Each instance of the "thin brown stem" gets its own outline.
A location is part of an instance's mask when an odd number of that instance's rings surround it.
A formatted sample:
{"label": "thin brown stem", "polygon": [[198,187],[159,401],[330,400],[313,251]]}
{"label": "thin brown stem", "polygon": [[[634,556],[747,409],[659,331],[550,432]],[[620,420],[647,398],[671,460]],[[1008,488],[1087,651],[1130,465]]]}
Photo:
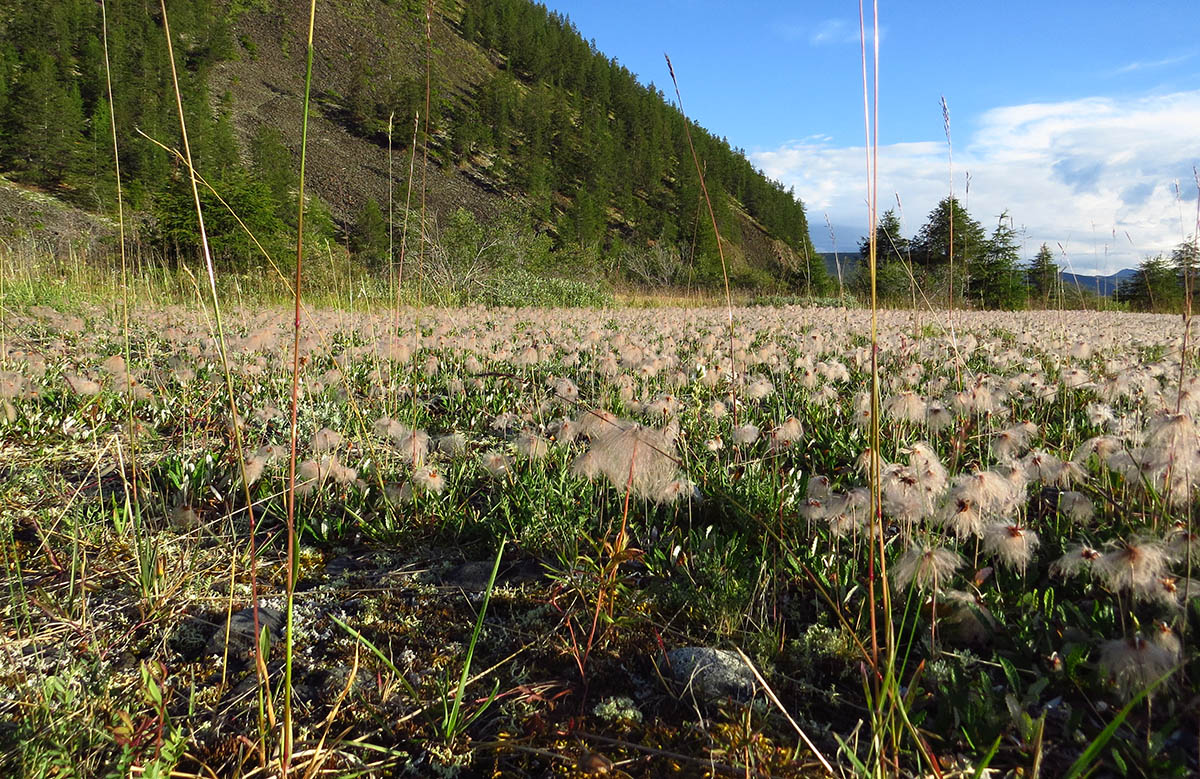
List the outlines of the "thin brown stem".
{"label": "thin brown stem", "polygon": [[729,365],[731,380],[732,400],[732,418],[734,427],[738,426],[737,389],[738,378],[734,353],[735,340],[731,293],[726,261],[723,249],[723,243],[706,183],[704,172],[695,149],[690,133],[689,122],[685,113],[677,80],[669,55],[664,53],[682,117],[685,133],[713,228],[722,270],[727,309],[729,337]]}
{"label": "thin brown stem", "polygon": [[301,146],[298,186],[296,261],[294,284],[293,351],[289,442],[289,463],[287,493],[286,620],[283,742],[281,760],[281,772],[287,779],[293,748],[292,694],[292,664],[296,539],[295,504],[295,491],[297,448],[301,311],[304,223],[304,192],[309,102],[311,87],[316,0],[310,2],[310,17],[308,30],[305,90],[303,104]]}

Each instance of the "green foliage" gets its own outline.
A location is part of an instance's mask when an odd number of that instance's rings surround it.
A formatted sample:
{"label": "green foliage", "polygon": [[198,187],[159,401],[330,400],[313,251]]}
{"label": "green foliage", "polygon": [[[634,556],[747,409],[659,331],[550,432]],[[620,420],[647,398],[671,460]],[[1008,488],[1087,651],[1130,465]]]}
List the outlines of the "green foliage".
{"label": "green foliage", "polygon": [[[49,188],[79,204],[109,208],[116,204],[108,194],[111,185],[92,186],[112,178],[110,110],[107,104],[100,15],[94,2],[66,0],[50,4],[8,3],[0,19],[0,164],[21,179]],[[139,137],[137,129],[169,146],[180,146],[175,100],[160,14],[133,0],[111,0],[107,6],[114,106],[126,195],[137,206],[147,195],[169,185],[170,158],[165,151]],[[232,43],[223,13],[208,0],[168,3],[179,68],[184,109],[196,162],[211,174],[236,161],[227,104],[213,112],[207,92],[207,77],[213,65],[232,55]]]}
{"label": "green foliage", "polygon": [[359,261],[370,267],[378,268],[389,261],[388,253],[389,247],[388,225],[376,201],[372,198],[368,198],[356,221],[351,237],[351,250]]}
{"label": "green foliage", "polygon": [[493,306],[504,307],[574,307],[601,308],[613,305],[612,295],[597,283],[535,275],[527,271],[518,269],[503,273],[493,278],[481,297],[480,302]]}
{"label": "green foliage", "polygon": [[[879,300],[889,304],[903,304],[911,301],[912,283],[912,259],[911,242],[902,236],[902,228],[896,212],[889,208],[880,216],[877,228],[876,263],[876,292]],[[869,254],[870,250],[869,236],[859,240],[859,265],[853,280],[852,289],[863,299],[868,299],[870,294]]]}
{"label": "green foliage", "polygon": [[1134,310],[1160,312],[1178,312],[1190,305],[1196,290],[1197,268],[1200,263],[1200,248],[1195,239],[1182,242],[1173,250],[1169,260],[1160,255],[1143,261],[1134,276],[1120,284],[1116,293],[1117,300],[1127,304]]}
{"label": "green foliage", "polygon": [[[698,283],[717,287],[724,281],[717,244],[684,132],[686,118],[657,90],[586,42],[566,17],[526,0],[468,0],[455,8],[462,37],[485,48],[500,67],[490,76],[463,78],[435,47],[427,111],[424,61],[381,55],[368,36],[359,36],[346,57],[348,72],[317,98],[324,110],[352,131],[383,146],[391,138],[405,147],[416,116],[434,165],[471,167],[507,195],[518,195],[529,216],[530,230],[547,235],[555,250],[595,249],[596,257],[614,257],[622,247],[668,246],[687,258]],[[49,7],[14,3],[0,18],[0,168],[79,204],[111,211],[116,205],[109,117],[115,116],[127,206],[155,214],[160,226],[154,239],[174,257],[198,243],[179,191],[179,162],[171,153],[139,136],[139,130],[170,149],[182,146],[161,14],[131,0],[107,2],[113,105],[106,94],[103,35],[94,2],[64,0]],[[185,116],[195,164],[222,191],[243,189],[251,175],[265,186],[274,220],[285,228],[295,226],[296,165],[282,134],[266,125],[256,130],[246,149],[238,147],[231,96],[209,94],[211,69],[240,49],[261,60],[239,20],[272,6],[259,0],[223,4],[200,0],[168,3]],[[691,131],[704,172],[735,283],[827,292],[831,289],[819,264],[802,273],[793,268],[762,270],[772,257],[746,257],[738,252],[745,213],[800,256],[814,256],[804,206],[791,191],[754,168],[743,152],[692,123]],[[253,208],[242,216],[265,243],[277,225],[264,223],[260,191],[232,193]],[[213,237],[224,260],[247,257],[247,245],[216,224]],[[410,0],[391,9],[423,37],[424,5]],[[378,246],[365,250],[358,236],[352,249],[378,263]]]}
{"label": "green foliage", "polygon": [[1196,295],[1198,277],[1200,273],[1200,244],[1195,237],[1191,240],[1182,242],[1172,252],[1171,261],[1176,273],[1184,305]]}
{"label": "green foliage", "polygon": [[1047,244],[1043,243],[1038,252],[1025,270],[1025,276],[1032,302],[1044,308],[1049,304],[1050,298],[1059,285],[1060,271],[1051,251]]}
{"label": "green foliage", "polygon": [[999,217],[997,225],[984,247],[983,252],[971,273],[969,284],[970,298],[984,308],[1011,310],[1022,308],[1025,303],[1025,290],[1018,265],[1019,261],[1019,245],[1011,221],[1006,212]]}
{"label": "green foliage", "polygon": [[789,284],[793,289],[802,290],[809,298],[835,296],[839,294],[838,280],[828,270],[822,257],[818,256],[806,255],[801,265],[797,265],[788,280]]}
{"label": "green foliage", "polygon": [[[205,226],[214,261],[225,268],[244,269],[259,259],[260,253],[246,229],[271,253],[278,258],[286,248],[283,224],[276,214],[276,205],[266,184],[241,172],[233,172],[223,178],[211,183],[227,204],[228,208],[206,189],[200,189],[200,199],[204,214]],[[153,240],[166,255],[176,261],[189,261],[201,258],[197,216],[192,191],[186,178],[180,177],[158,195],[153,206],[154,221]]]}
{"label": "green foliage", "polygon": [[1117,299],[1140,311],[1165,312],[1177,311],[1183,301],[1183,290],[1172,264],[1161,255],[1147,259],[1140,263],[1134,276],[1121,283],[1117,291]]}
{"label": "green foliage", "polygon": [[439,734],[448,743],[454,741],[464,734],[473,721],[483,714],[494,701],[499,687],[498,681],[489,696],[471,714],[466,714],[462,708],[463,696],[468,685],[474,651],[483,628],[488,605],[494,591],[495,581],[507,539],[502,539],[496,555],[476,622],[467,647],[460,678],[454,691],[453,702],[450,701],[449,691],[443,696],[442,703],[443,716],[438,725]]}
{"label": "green foliage", "polygon": [[[912,252],[917,264],[927,267],[954,262],[955,273],[967,273],[970,267],[983,253],[986,242],[983,228],[953,196],[942,199],[930,213],[926,221],[912,242]],[[951,244],[954,249],[951,257]]]}
{"label": "green foliage", "polygon": [[254,174],[270,191],[276,216],[287,225],[294,227],[297,211],[294,193],[298,185],[298,173],[292,159],[292,155],[279,130],[263,125],[255,133],[250,142],[250,152],[251,168]]}
{"label": "green foliage", "polygon": [[47,53],[33,53],[11,87],[10,110],[5,122],[5,140],[2,148],[5,164],[12,167],[16,173],[27,180],[46,186],[66,184],[74,178],[82,147],[83,107],[78,87],[72,80],[61,78],[52,56]]}
{"label": "green foliage", "polygon": [[[911,240],[903,238],[899,219],[891,208],[880,216],[877,243],[876,289],[880,300],[889,305],[947,305],[952,299],[955,305],[965,304],[969,278],[973,275],[987,245],[982,228],[956,199],[947,196],[931,211],[926,222]],[[868,264],[869,240],[865,237],[859,240],[860,261],[851,285],[859,297],[866,300],[871,290]],[[949,256],[953,244],[953,267]],[[953,236],[951,236],[951,215],[953,215]]]}
{"label": "green foliage", "polygon": [[[903,237],[897,213],[890,209],[881,214],[877,228],[876,265],[876,290],[881,303],[893,305],[946,304],[953,297],[955,305],[975,305],[983,308],[1013,310],[1026,305],[1026,280],[1044,303],[1057,278],[1057,269],[1045,245],[1030,269],[1019,268],[1019,244],[1007,213],[1003,214],[991,236],[985,238],[982,228],[955,198],[943,199],[931,212],[926,222],[911,240]],[[861,300],[870,295],[869,238],[859,240],[859,262],[851,281],[851,288]],[[951,243],[953,247],[953,277],[951,273]],[[951,233],[951,215],[953,219],[953,237]]]}
{"label": "green foliage", "polygon": [[[583,39],[566,17],[526,0],[471,0],[463,3],[458,27],[463,38],[493,52],[502,69],[480,82],[466,85],[466,95],[435,59],[429,136],[430,158],[446,165],[479,166],[500,188],[523,197],[536,228],[554,236],[557,248],[594,245],[607,255],[620,243],[639,248],[662,244],[674,246],[691,259],[693,242],[698,281],[718,286],[723,280],[715,234],[702,206],[700,187],[684,131],[686,118],[655,88],[643,86],[629,70],[608,59]],[[735,148],[693,124],[691,129],[723,238],[736,245],[742,239],[734,202],[799,255],[814,255],[803,204],[783,185],[767,179]],[[406,62],[385,62],[364,50],[353,57],[353,72],[345,96],[327,95],[350,130],[381,144],[389,115],[394,110],[396,127],[410,127],[413,111],[424,106],[424,70]],[[791,282],[825,290],[823,275],[816,272]],[[748,268],[734,271],[746,283],[760,283],[762,273]]]}
{"label": "green foliage", "polygon": [[460,208],[453,213],[444,227],[430,230],[438,236],[422,258],[422,282],[437,301],[450,304],[473,303],[509,307],[540,306],[603,306],[611,304],[611,297],[603,288],[596,272],[600,259],[595,246],[569,245],[552,254],[548,237],[536,234],[518,218],[506,214],[490,224],[481,224],[470,211]]}

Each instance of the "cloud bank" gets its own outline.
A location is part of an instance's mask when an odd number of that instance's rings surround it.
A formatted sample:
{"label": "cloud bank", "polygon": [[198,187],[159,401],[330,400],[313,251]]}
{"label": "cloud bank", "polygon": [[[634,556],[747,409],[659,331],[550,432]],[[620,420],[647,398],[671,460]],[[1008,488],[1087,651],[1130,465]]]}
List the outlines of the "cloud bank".
{"label": "cloud bank", "polygon": [[[1193,171],[1200,163],[1200,90],[1120,100],[1104,97],[993,108],[980,116],[965,143],[954,136],[955,195],[965,200],[972,215],[990,232],[1001,212],[1007,210],[1024,234],[1025,254],[1031,256],[1044,241],[1054,249],[1059,260],[1078,272],[1111,273],[1161,251],[1167,252],[1195,230],[1197,186]],[[854,245],[867,226],[864,147],[838,147],[826,136],[813,136],[748,156],[770,176],[794,187],[808,208],[814,240],[820,245],[824,212],[834,225],[861,225],[856,235],[837,237],[839,249]],[[949,186],[946,144],[940,141],[890,144],[879,148],[879,210],[895,207],[897,194],[907,234],[915,233]],[[969,172],[969,192],[963,183]]]}

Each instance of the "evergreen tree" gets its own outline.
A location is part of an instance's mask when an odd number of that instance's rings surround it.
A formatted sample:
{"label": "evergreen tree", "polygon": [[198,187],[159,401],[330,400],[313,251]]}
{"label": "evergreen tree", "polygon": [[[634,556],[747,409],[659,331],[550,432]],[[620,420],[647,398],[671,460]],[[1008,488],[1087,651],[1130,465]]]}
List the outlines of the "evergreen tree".
{"label": "evergreen tree", "polygon": [[388,225],[377,202],[372,198],[368,198],[357,218],[351,237],[351,250],[359,261],[371,267],[382,267],[388,260]]}
{"label": "evergreen tree", "polygon": [[821,255],[803,254],[802,265],[797,268],[800,277],[791,282],[792,289],[803,290],[809,297],[823,297],[838,294],[838,285],[836,280],[829,272]]}
{"label": "evergreen tree", "polygon": [[[917,263],[927,267],[948,264],[953,259],[956,274],[969,268],[970,264],[980,256],[985,243],[985,236],[982,226],[962,207],[957,198],[946,197],[930,212],[926,222],[912,241],[913,256]],[[951,235],[951,214],[953,214],[953,230]],[[951,257],[951,239],[953,243],[953,257]]]}
{"label": "evergreen tree", "polygon": [[[245,233],[247,229],[272,255],[281,256],[287,247],[283,224],[275,214],[273,199],[266,185],[244,171],[236,170],[218,180],[210,182],[228,206],[223,205],[207,188],[200,188],[201,203],[204,213],[205,225],[213,258],[220,266],[239,270],[254,266],[261,260],[257,244]],[[185,176],[179,175],[167,187],[157,193],[153,209],[154,223],[152,239],[169,258],[177,262],[196,261],[200,256],[198,224],[191,189]]]}
{"label": "evergreen tree", "polygon": [[24,179],[46,186],[56,186],[64,182],[76,162],[82,143],[83,111],[81,97],[77,88],[59,81],[55,62],[49,53],[34,54],[12,86],[5,146],[10,162]]}
{"label": "evergreen tree", "polygon": [[[903,237],[900,221],[894,209],[888,209],[880,216],[876,231],[876,294],[883,301],[899,301],[908,299],[913,281],[910,277],[911,247],[909,240]],[[859,266],[853,282],[853,290],[864,299],[870,296],[870,236],[865,236],[859,240]]]}
{"label": "evergreen tree", "polygon": [[980,257],[986,240],[983,228],[961,205],[956,198],[946,197],[930,212],[928,219],[912,242],[914,261],[924,269],[925,275],[922,285],[935,298],[954,305],[963,300],[974,264]]}
{"label": "evergreen tree", "polygon": [[1182,301],[1182,292],[1175,269],[1167,259],[1160,255],[1146,260],[1139,264],[1136,274],[1120,284],[1116,296],[1119,301],[1129,304],[1132,309],[1140,311],[1163,312],[1173,312],[1178,310]]}
{"label": "evergreen tree", "polygon": [[1194,308],[1197,294],[1197,282],[1200,278],[1200,247],[1195,239],[1181,243],[1172,251],[1171,262],[1177,275],[1179,290],[1185,302],[1190,299]]}
{"label": "evergreen tree", "polygon": [[1047,244],[1043,243],[1034,258],[1025,270],[1025,278],[1030,296],[1036,304],[1043,308],[1047,306],[1058,285],[1060,270],[1054,259],[1052,252]]}
{"label": "evergreen tree", "polygon": [[262,125],[256,131],[250,142],[250,155],[252,169],[255,175],[267,188],[270,193],[275,214],[283,223],[294,227],[296,216],[296,202],[294,190],[298,185],[298,173],[293,164],[291,153],[286,145],[282,134],[277,129]]}
{"label": "evergreen tree", "polygon": [[996,228],[986,243],[982,254],[975,266],[970,279],[970,293],[972,301],[978,301],[982,308],[1012,310],[1023,306],[1025,302],[1025,292],[1018,266],[1019,258],[1019,245],[1009,215],[1005,212],[1000,215]]}

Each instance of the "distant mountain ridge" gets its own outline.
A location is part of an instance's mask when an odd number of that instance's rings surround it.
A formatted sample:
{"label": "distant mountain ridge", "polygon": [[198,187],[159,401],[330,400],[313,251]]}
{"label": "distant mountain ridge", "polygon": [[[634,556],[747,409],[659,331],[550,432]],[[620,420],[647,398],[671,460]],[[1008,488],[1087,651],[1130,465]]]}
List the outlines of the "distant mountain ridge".
{"label": "distant mountain ridge", "polygon": [[1122,270],[1112,274],[1102,276],[1098,275],[1077,274],[1063,272],[1060,276],[1064,285],[1073,285],[1105,297],[1110,297],[1115,294],[1120,284],[1131,279],[1137,275],[1137,270],[1131,268]]}

